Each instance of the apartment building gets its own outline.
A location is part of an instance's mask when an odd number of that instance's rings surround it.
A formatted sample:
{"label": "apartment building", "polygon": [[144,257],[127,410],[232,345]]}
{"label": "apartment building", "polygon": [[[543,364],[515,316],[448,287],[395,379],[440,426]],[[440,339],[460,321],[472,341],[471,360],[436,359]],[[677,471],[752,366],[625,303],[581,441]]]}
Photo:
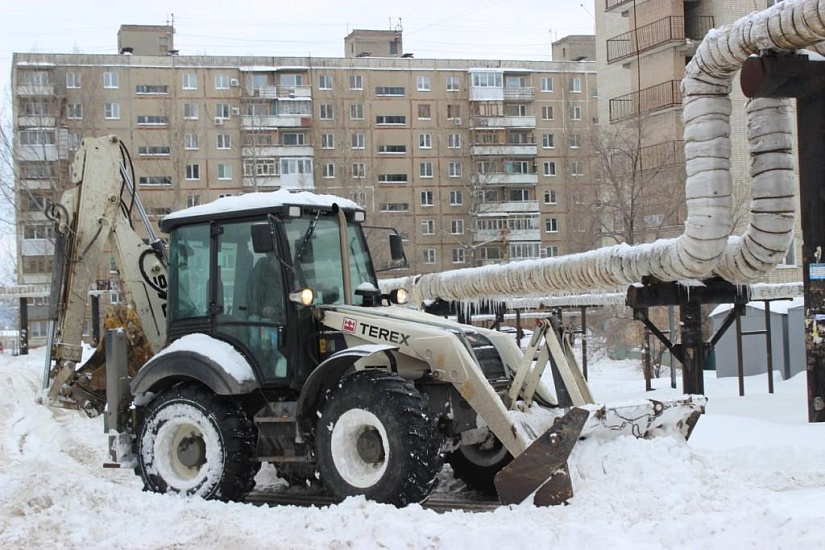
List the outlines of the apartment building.
{"label": "apartment building", "polygon": [[[639,240],[648,240],[653,237],[681,234],[684,210],[672,206],[684,203],[684,148],[680,82],[684,74],[684,68],[709,30],[730,23],[747,14],[773,5],[775,0],[692,0],[662,1],[654,0],[595,0],[597,62],[600,90],[599,119],[604,132],[634,132],[640,144],[637,181],[653,181],[649,196],[665,198],[642,203],[638,226]],[[737,232],[744,230],[748,217],[748,153],[745,132],[744,95],[735,83],[732,95],[732,170],[737,211]],[[801,281],[801,271],[796,259],[801,250],[801,228],[784,264],[771,272],[766,280],[773,282]],[[678,198],[675,203],[666,197]]]}
{"label": "apartment building", "polygon": [[[589,61],[515,61],[416,59],[402,51],[400,31],[355,31],[346,39],[346,58],[223,57],[177,55],[170,27],[124,26],[119,34],[120,53],[111,55],[65,54],[13,54],[12,81],[18,216],[19,284],[48,284],[51,276],[52,228],[42,208],[68,186],[68,167],[83,136],[117,134],[131,151],[138,192],[151,219],[226,195],[285,188],[313,190],[352,198],[367,209],[370,223],[393,227],[403,235],[410,267],[399,274],[425,273],[526,258],[554,256],[588,247],[583,239],[573,239],[577,227],[569,217],[576,189],[590,183],[586,141],[598,118],[595,62]],[[100,287],[118,290],[114,259],[99,272]]]}

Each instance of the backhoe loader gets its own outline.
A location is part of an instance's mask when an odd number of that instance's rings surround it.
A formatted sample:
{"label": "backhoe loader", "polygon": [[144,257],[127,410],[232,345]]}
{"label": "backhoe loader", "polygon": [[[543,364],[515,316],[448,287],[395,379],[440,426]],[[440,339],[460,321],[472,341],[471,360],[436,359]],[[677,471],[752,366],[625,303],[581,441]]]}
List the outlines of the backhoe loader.
{"label": "backhoe loader", "polygon": [[[134,468],[147,490],[231,501],[244,500],[263,461],[272,463],[282,477],[295,483],[316,480],[337,500],[356,495],[399,506],[426,500],[445,461],[469,486],[497,495],[505,505],[532,498],[536,504],[558,504],[573,496],[566,462],[578,438],[625,432],[641,437],[669,431],[687,437],[705,406],[704,396],[688,396],[668,402],[646,400],[619,408],[596,405],[555,324],[543,321],[524,352],[509,335],[444,319],[404,306],[403,290],[382,295],[365,235],[366,211],[354,202],[333,196],[283,190],[229,197],[169,214],[159,224],[168,241],[156,237],[137,199],[126,150],[115,136],[84,139],[72,165],[73,186],[50,211],[57,228],[56,265],[52,291],[53,319],[41,401],[53,406],[74,407],[92,415],[103,413],[113,466]],[[107,246],[115,256],[130,308],[127,333],[140,335],[141,351],[129,350],[118,330],[107,332],[105,385],[88,364],[80,364],[80,333],[86,300],[101,256]],[[387,257],[404,262],[399,235],[389,232]],[[130,224],[134,212],[144,221],[144,237]]]}

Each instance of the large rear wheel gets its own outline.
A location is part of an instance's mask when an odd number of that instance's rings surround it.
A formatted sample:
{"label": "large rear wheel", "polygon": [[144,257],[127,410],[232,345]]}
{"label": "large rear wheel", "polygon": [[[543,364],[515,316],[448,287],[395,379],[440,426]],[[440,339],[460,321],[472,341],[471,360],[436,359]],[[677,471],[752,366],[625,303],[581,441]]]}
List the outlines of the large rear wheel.
{"label": "large rear wheel", "polygon": [[367,370],[353,373],[345,377],[323,404],[315,435],[318,467],[322,481],[331,494],[340,499],[363,494],[368,499],[400,506],[423,501],[429,495],[435,484],[436,477],[443,465],[442,440],[437,430],[437,419],[427,412],[426,400],[410,382],[384,370]]}
{"label": "large rear wheel", "polygon": [[261,464],[254,460],[255,427],[243,409],[233,399],[215,395],[205,388],[192,385],[178,385],[162,392],[147,406],[138,434],[137,446],[138,462],[137,472],[143,480],[147,490],[228,501],[241,501],[254,486],[254,478]]}

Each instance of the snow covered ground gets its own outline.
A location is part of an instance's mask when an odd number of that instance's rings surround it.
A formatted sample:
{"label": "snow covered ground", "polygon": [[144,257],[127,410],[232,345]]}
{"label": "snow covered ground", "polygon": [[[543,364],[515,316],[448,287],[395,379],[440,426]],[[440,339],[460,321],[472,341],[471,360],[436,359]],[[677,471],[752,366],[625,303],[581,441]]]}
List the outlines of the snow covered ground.
{"label": "snow covered ground", "polygon": [[[87,419],[74,412],[46,408],[34,403],[43,361],[42,349],[25,357],[0,356],[0,548],[270,548],[287,549],[310,548],[477,548],[634,548],[756,548],[819,548],[825,536],[825,424],[807,424],[805,375],[776,383],[776,394],[768,395],[765,376],[746,379],[746,398],[738,397],[736,379],[719,380],[707,372],[708,412],[700,420],[689,444],[666,438],[647,440],[622,438],[607,442],[586,441],[578,444],[570,461],[575,495],[568,506],[540,508],[525,504],[483,513],[452,512],[441,514],[413,505],[402,510],[354,498],[336,506],[314,509],[287,506],[271,508],[186,499],[141,492],[141,483],[131,472],[100,468],[107,457],[101,419]],[[599,402],[643,396],[644,383],[634,363],[603,360],[590,364],[591,386]],[[676,394],[667,380],[657,380],[657,388],[649,397]],[[262,484],[274,481],[271,467],[258,474]]]}

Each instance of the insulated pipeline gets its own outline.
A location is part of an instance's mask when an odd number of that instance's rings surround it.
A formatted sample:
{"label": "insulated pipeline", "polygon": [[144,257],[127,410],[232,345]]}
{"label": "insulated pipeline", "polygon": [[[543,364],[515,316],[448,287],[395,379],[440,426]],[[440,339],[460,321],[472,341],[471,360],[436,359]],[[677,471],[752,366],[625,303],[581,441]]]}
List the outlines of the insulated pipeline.
{"label": "insulated pipeline", "polygon": [[653,276],[663,281],[697,280],[717,275],[737,284],[757,280],[782,260],[792,242],[795,221],[797,180],[794,172],[793,125],[789,101],[780,99],[754,99],[746,107],[748,144],[750,156],[751,198],[749,223],[742,235],[734,236],[734,206],[731,170],[731,80],[748,57],[765,50],[792,51],[807,48],[825,52],[825,0],[785,0],[764,11],[754,13],[708,33],[688,65],[681,83],[686,167],[685,193],[687,213],[682,236],[634,246],[615,245],[587,252],[548,259],[531,260],[396,279],[382,283],[383,289],[406,287],[416,304],[426,300],[483,300],[498,297],[550,294],[557,292],[611,290],[641,281],[644,276]]}

